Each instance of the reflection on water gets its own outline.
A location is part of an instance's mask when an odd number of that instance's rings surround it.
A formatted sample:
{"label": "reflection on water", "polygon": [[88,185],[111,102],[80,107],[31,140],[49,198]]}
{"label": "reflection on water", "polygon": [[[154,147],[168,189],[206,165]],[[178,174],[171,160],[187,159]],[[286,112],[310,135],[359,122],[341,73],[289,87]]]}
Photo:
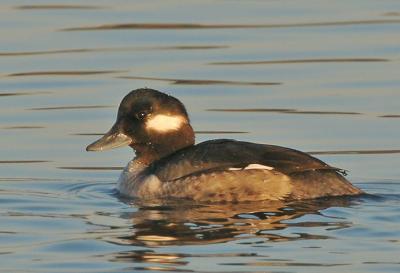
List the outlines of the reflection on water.
{"label": "reflection on water", "polygon": [[132,220],[132,228],[133,234],[119,238],[113,243],[135,245],[157,246],[191,244],[209,244],[220,243],[240,239],[256,237],[267,241],[285,241],[315,239],[327,239],[330,237],[313,234],[302,233],[291,235],[279,235],[274,231],[296,226],[307,227],[323,227],[331,229],[337,229],[349,227],[351,223],[337,219],[333,219],[321,221],[303,221],[299,223],[288,223],[287,220],[293,220],[307,214],[318,214],[322,210],[329,207],[344,207],[352,205],[352,201],[348,199],[337,198],[331,199],[310,201],[298,203],[266,202],[235,204],[194,205],[178,203],[163,204],[162,206],[137,204],[140,210],[120,216]]}

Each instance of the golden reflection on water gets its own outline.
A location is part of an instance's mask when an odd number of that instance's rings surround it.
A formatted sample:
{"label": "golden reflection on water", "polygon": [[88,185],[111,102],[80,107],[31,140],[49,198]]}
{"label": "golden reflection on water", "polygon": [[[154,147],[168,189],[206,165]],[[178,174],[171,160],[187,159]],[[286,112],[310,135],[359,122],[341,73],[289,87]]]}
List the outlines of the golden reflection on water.
{"label": "golden reflection on water", "polygon": [[[290,267],[329,267],[347,265],[346,263],[317,261],[313,262],[302,262],[295,259],[277,259],[261,253],[255,247],[253,252],[242,252],[236,249],[225,252],[198,252],[190,253],[171,250],[165,246],[198,245],[209,245],[225,243],[235,240],[237,245],[245,245],[256,247],[270,247],[270,243],[304,240],[316,240],[335,239],[331,237],[314,233],[316,229],[333,230],[349,228],[353,224],[338,217],[328,217],[320,211],[330,207],[346,207],[353,206],[358,201],[346,198],[331,198],[326,199],[289,203],[274,201],[251,203],[198,205],[188,202],[173,202],[148,204],[141,202],[135,202],[131,204],[139,209],[134,212],[121,214],[121,218],[131,221],[131,227],[121,235],[103,237],[104,241],[123,246],[132,246],[141,247],[130,250],[111,253],[100,256],[111,262],[132,264],[131,270],[153,270],[179,272],[186,272],[185,266],[190,265],[192,259],[203,258],[208,260],[213,258],[218,265],[225,266]],[[315,215],[320,220],[309,220],[300,218],[306,215]],[[303,232],[296,232],[296,228],[300,228]]]}
{"label": "golden reflection on water", "polygon": [[112,239],[113,243],[127,245],[134,245],[151,246],[212,244],[247,238],[260,238],[262,243],[269,241],[285,241],[315,239],[327,239],[331,237],[307,233],[299,233],[291,235],[283,235],[278,232],[290,227],[325,227],[331,229],[337,229],[349,227],[350,223],[336,219],[321,221],[302,221],[289,223],[285,221],[297,219],[307,214],[319,214],[321,210],[332,206],[345,207],[352,205],[353,200],[345,198],[333,198],[293,203],[277,201],[256,202],[233,204],[215,204],[205,205],[178,203],[165,203],[161,205],[140,203],[134,205],[139,206],[138,211],[121,216],[132,220],[132,234]]}
{"label": "golden reflection on water", "polygon": [[140,270],[157,270],[179,272],[192,272],[184,269],[180,269],[177,267],[187,265],[190,263],[184,259],[187,258],[222,258],[249,257],[266,258],[269,256],[253,253],[213,253],[208,254],[200,253],[196,254],[178,253],[167,253],[157,252],[153,250],[135,250],[131,251],[126,251],[122,252],[114,253],[105,257],[114,262],[139,263],[156,263],[160,265],[156,266],[148,266],[136,267],[133,269]]}

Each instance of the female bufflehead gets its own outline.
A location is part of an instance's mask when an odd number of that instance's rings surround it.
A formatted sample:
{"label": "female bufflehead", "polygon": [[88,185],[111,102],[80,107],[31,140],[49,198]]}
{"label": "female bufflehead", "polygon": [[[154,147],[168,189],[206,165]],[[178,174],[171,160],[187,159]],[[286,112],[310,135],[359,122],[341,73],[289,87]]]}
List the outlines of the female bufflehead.
{"label": "female bufflehead", "polygon": [[195,145],[195,137],[185,107],[178,99],[156,90],[144,88],[132,91],[125,96],[120,104],[116,122],[104,136],[87,147],[86,151],[101,151],[129,145],[136,151],[136,157],[126,165],[118,181],[118,189],[122,195],[144,199],[182,198],[209,202],[232,201],[280,200],[308,199],[329,196],[355,195],[363,193],[360,189],[356,188],[340,174],[341,170],[331,166],[303,152],[279,146],[260,144],[224,139],[206,141]]}

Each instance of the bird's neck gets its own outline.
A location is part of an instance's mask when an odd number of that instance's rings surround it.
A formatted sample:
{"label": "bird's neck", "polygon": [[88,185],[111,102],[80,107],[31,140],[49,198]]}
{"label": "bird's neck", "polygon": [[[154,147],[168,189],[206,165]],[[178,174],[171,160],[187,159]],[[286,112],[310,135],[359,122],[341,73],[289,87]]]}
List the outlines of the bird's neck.
{"label": "bird's neck", "polygon": [[133,145],[132,146],[136,153],[136,160],[140,161],[143,164],[149,165],[158,160],[174,153],[184,148],[194,145],[195,139],[194,132],[189,123],[179,130],[167,133],[155,135],[145,144]]}

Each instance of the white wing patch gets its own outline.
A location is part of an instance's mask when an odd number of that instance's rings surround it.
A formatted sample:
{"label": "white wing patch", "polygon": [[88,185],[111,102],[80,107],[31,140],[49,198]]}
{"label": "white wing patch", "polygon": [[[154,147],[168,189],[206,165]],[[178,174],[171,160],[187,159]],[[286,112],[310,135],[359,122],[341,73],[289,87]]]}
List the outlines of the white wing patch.
{"label": "white wing patch", "polygon": [[147,120],[146,125],[146,129],[161,132],[166,132],[170,131],[177,130],[181,127],[183,123],[186,123],[186,119],[184,117],[180,116],[172,116],[159,114],[154,116]]}
{"label": "white wing patch", "polygon": [[259,164],[250,164],[244,168],[247,170],[252,169],[258,169],[273,170],[274,168],[272,167]]}
{"label": "white wing patch", "polygon": [[273,170],[274,168],[272,167],[259,164],[250,164],[248,165],[244,168],[229,168],[228,170],[232,171],[245,170],[252,170],[256,169],[263,170]]}

